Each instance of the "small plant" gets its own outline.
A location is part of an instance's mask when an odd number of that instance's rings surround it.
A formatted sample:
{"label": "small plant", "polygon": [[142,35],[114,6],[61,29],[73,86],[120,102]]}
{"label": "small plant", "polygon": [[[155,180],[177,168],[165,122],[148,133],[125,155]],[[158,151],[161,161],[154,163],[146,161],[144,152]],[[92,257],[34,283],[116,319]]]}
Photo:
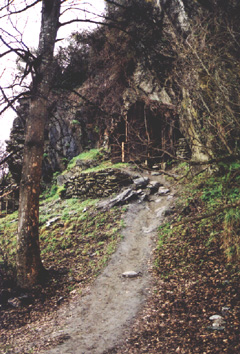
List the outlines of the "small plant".
{"label": "small plant", "polygon": [[112,243],[108,245],[106,252],[109,256],[110,255],[115,251],[115,245],[113,245]]}
{"label": "small plant", "polygon": [[72,122],[73,125],[80,125],[80,122],[77,120],[73,119]]}
{"label": "small plant", "polygon": [[125,228],[126,226],[126,224],[124,220],[122,218],[120,221],[120,226],[121,228]]}

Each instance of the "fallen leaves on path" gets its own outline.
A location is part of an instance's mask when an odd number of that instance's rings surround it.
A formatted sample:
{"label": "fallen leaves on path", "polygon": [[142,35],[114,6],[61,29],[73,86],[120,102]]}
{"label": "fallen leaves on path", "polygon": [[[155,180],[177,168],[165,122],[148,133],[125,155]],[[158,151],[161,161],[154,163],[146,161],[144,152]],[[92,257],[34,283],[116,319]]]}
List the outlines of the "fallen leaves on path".
{"label": "fallen leaves on path", "polygon": [[[126,341],[116,348],[108,352],[108,354],[140,354],[144,353],[153,354],[157,353],[166,354],[172,353],[205,354],[220,354],[224,353],[233,354],[240,353],[240,296],[239,273],[227,263],[220,242],[216,239],[209,244],[209,236],[207,230],[207,222],[198,233],[192,225],[180,227],[162,240],[160,245],[155,251],[154,285],[149,298],[142,312],[134,323]],[[224,317],[224,329],[214,330],[209,317],[215,314],[222,315],[222,307],[228,307],[227,316]]]}

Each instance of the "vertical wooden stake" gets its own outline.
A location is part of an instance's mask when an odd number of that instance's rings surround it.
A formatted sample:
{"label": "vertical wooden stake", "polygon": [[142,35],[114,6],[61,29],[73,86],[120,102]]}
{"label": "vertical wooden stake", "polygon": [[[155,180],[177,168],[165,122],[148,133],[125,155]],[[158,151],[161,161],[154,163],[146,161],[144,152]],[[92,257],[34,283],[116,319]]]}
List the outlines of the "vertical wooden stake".
{"label": "vertical wooden stake", "polygon": [[122,162],[125,162],[125,144],[126,143],[122,142]]}

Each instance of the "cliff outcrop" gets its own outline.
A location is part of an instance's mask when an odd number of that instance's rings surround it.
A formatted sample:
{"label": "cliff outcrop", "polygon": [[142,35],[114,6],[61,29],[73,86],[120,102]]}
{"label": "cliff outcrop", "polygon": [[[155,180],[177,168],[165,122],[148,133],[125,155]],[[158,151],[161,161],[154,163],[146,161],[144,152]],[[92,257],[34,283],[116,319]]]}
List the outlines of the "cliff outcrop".
{"label": "cliff outcrop", "polygon": [[[45,180],[56,171],[63,170],[67,161],[85,149],[104,145],[111,149],[113,161],[142,161],[151,165],[155,162],[162,162],[183,156],[199,161],[205,161],[219,156],[234,155],[238,154],[239,144],[239,66],[237,58],[239,57],[239,4],[233,0],[226,3],[221,1],[195,2],[191,3],[185,0],[171,1],[132,1],[120,1],[121,6],[112,5],[108,7],[106,26],[98,27],[93,33],[74,33],[70,47],[59,53],[56,59],[58,69],[49,117],[49,125],[46,129],[46,141],[43,172]],[[15,179],[19,182],[19,172],[21,168],[21,147],[24,142],[23,131],[25,118],[27,114],[27,102],[23,100],[18,109],[18,116],[14,123],[8,147],[9,152],[18,151],[9,162],[9,167]],[[185,146],[185,151],[180,153],[177,148]],[[63,60],[68,55],[68,64]]]}

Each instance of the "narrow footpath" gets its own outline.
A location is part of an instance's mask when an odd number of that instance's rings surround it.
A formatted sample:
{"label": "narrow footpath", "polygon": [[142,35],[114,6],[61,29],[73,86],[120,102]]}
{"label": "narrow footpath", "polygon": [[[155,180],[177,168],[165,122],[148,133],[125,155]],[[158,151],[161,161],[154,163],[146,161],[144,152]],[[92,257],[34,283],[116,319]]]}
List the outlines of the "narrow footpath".
{"label": "narrow footpath", "polygon": [[[55,331],[51,333],[50,339],[58,338],[62,339],[62,343],[40,354],[102,354],[112,349],[117,345],[121,344],[125,340],[133,322],[145,302],[150,291],[151,283],[151,274],[149,271],[151,267],[151,256],[156,240],[158,226],[162,223],[165,210],[169,209],[173,203],[174,197],[171,193],[164,196],[155,195],[151,196],[149,201],[140,203],[134,203],[129,205],[125,218],[125,227],[122,232],[123,238],[117,250],[113,255],[108,265],[102,273],[84,295],[75,299],[66,307],[59,310]],[[133,271],[139,274],[134,277],[125,277],[121,275],[128,271]]]}

